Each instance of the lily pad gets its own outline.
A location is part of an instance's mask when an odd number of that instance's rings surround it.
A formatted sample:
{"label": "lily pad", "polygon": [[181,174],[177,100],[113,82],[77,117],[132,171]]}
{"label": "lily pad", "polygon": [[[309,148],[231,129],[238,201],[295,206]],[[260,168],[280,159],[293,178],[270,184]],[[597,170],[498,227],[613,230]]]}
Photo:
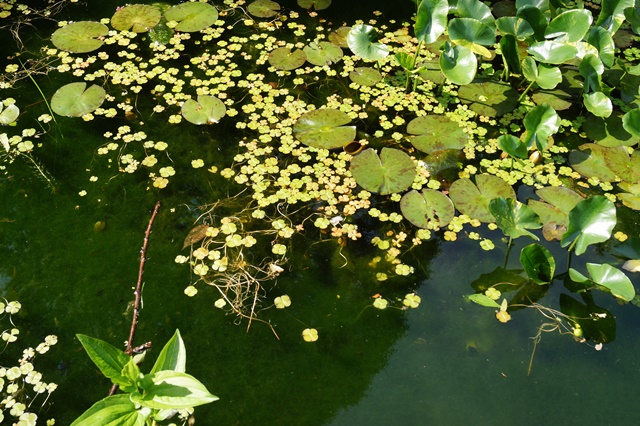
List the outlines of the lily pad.
{"label": "lily pad", "polygon": [[538,242],[539,238],[527,229],[538,229],[542,227],[540,220],[536,213],[528,206],[520,202],[513,198],[498,197],[493,199],[489,203],[489,210],[495,219],[495,222],[505,235],[513,239],[523,236],[528,236]]}
{"label": "lily pad", "polygon": [[448,24],[448,31],[449,37],[455,44],[463,46],[469,49],[473,52],[488,58],[492,56],[489,51],[485,46],[492,46],[496,42],[495,29],[485,24],[481,21],[477,19],[463,17],[451,19]]}
{"label": "lily pad", "polygon": [[620,113],[615,112],[606,118],[598,117],[590,117],[584,123],[583,128],[588,138],[600,145],[608,147],[623,146],[632,146],[637,144],[640,140],[640,136],[635,136],[626,130],[623,119]]}
{"label": "lily pad", "polygon": [[96,50],[102,46],[103,41],[98,38],[108,35],[109,30],[107,26],[98,22],[84,21],[80,21],[69,24],[57,30],[52,34],[51,41],[57,48],[75,53],[86,53]]}
{"label": "lily pad", "polygon": [[525,135],[522,139],[526,144],[529,149],[535,146],[538,150],[542,151],[546,149],[548,145],[548,138],[559,130],[560,118],[554,109],[550,105],[543,104],[535,107],[527,113],[524,119],[524,124],[526,131]]}
{"label": "lily pad", "polygon": [[586,178],[596,177],[602,181],[611,182],[616,181],[616,175],[608,166],[605,159],[606,148],[597,144],[589,144],[581,145],[578,150],[571,151],[569,155],[569,161],[572,168]]}
{"label": "lily pad", "polygon": [[636,109],[626,112],[622,119],[623,124],[623,128],[629,133],[636,137],[636,138],[640,138],[640,109]]}
{"label": "lily pad", "polygon": [[328,40],[332,43],[342,48],[348,47],[347,40],[348,35],[352,27],[343,26],[332,32],[328,36]]}
{"label": "lily pad", "polygon": [[640,183],[631,184],[629,183],[622,182],[618,184],[618,186],[623,192],[616,194],[623,204],[633,210],[640,210]]}
{"label": "lily pad", "polygon": [[280,9],[280,5],[274,1],[268,0],[256,0],[248,5],[247,9],[248,13],[255,17],[264,18],[270,18],[275,16],[279,13]]}
{"label": "lily pad", "polygon": [[407,126],[407,132],[415,136],[409,139],[415,148],[421,151],[429,154],[433,152],[448,149],[462,149],[468,141],[469,137],[458,124],[446,116],[438,115],[427,115],[418,117],[410,121]]}
{"label": "lily pad", "polygon": [[342,49],[332,43],[324,41],[319,42],[313,42],[306,46],[305,46],[303,50],[306,55],[307,61],[314,65],[320,66],[329,65],[336,62],[342,58],[343,54]]}
{"label": "lily pad", "polygon": [[0,100],[0,125],[8,125],[16,121],[20,113],[19,108],[14,104],[10,104],[5,108],[3,103]]}
{"label": "lily pad", "polygon": [[455,215],[455,209],[452,201],[442,192],[430,189],[424,189],[421,193],[417,191],[413,190],[405,194],[400,201],[400,208],[404,217],[416,227],[436,230],[445,226],[452,220]]}
{"label": "lily pad", "polygon": [[515,199],[516,195],[512,187],[502,179],[493,175],[485,174],[480,174],[475,177],[475,185],[469,178],[462,178],[455,181],[451,186],[449,195],[455,206],[460,212],[467,215],[473,219],[477,219],[483,222],[494,222],[494,217],[489,210],[489,202],[494,199],[499,197]]}
{"label": "lily pad", "polygon": [[312,7],[316,10],[322,10],[328,8],[332,1],[333,0],[297,0],[298,5],[303,8],[307,9],[311,9]]}
{"label": "lily pad", "polygon": [[529,56],[522,61],[522,70],[523,74],[527,80],[534,82],[540,87],[548,90],[555,89],[558,84],[562,81],[562,75],[559,68],[543,64],[538,65],[534,59]]}
{"label": "lily pad", "polygon": [[376,29],[369,25],[359,24],[352,27],[347,37],[347,43],[352,52],[357,55],[366,60],[371,60],[376,61],[385,58],[389,53],[389,48],[387,45],[377,42],[378,38],[378,34]]}
{"label": "lily pad", "polygon": [[442,72],[446,78],[455,84],[464,85],[471,83],[475,76],[477,69],[477,59],[474,53],[469,49],[463,46],[457,45],[452,45],[448,40],[440,56],[440,67]]}
{"label": "lily pad", "polygon": [[640,151],[637,150],[630,156],[625,148],[621,147],[617,148],[608,148],[604,153],[606,165],[613,172],[625,182],[633,184],[640,182]]}
{"label": "lily pad", "polygon": [[157,25],[162,17],[162,14],[159,8],[154,6],[141,4],[132,4],[124,7],[116,11],[110,21],[113,28],[119,31],[131,31],[137,33],[141,33],[146,32]]}
{"label": "lily pad", "polygon": [[360,186],[368,191],[380,193],[382,195],[401,192],[409,188],[413,182],[416,175],[415,165],[412,159],[405,153],[398,149],[384,147],[379,156],[373,148],[366,149],[354,157],[351,162],[350,170],[355,180]]}
{"label": "lily pad", "polygon": [[286,47],[281,47],[273,50],[270,54],[268,60],[273,67],[279,70],[285,70],[287,71],[295,69],[303,65],[307,58],[305,52],[302,50],[298,49],[292,52],[290,48]]}
{"label": "lily pad", "polygon": [[616,224],[616,208],[614,204],[604,196],[597,195],[579,202],[569,214],[569,226],[561,241],[561,246],[565,247],[570,245],[570,249],[575,246],[575,251],[576,255],[580,255],[584,253],[589,245],[595,244],[606,241],[611,237],[612,230]]}
{"label": "lily pad", "polygon": [[587,33],[593,20],[591,12],[587,9],[571,9],[559,14],[550,22],[545,31],[545,37],[548,39],[553,39],[560,42],[574,43],[580,41]]}
{"label": "lily pad", "polygon": [[79,117],[89,113],[100,107],[106,98],[106,93],[104,89],[97,85],[92,85],[87,88],[87,83],[82,82],[68,84],[58,89],[54,94],[51,100],[51,107],[54,112],[60,115],[70,117]]}
{"label": "lily pad", "polygon": [[572,268],[569,269],[570,276],[573,281],[581,283],[592,281],[595,286],[601,290],[611,293],[614,296],[629,303],[635,296],[635,290],[633,285],[624,272],[608,264],[602,264],[588,263],[586,264],[591,280]]}
{"label": "lily pad", "polygon": [[434,0],[432,1],[423,1],[419,2],[416,17],[415,30],[416,38],[421,42],[428,44],[435,42],[438,37],[443,34],[446,28],[448,20],[447,16],[449,12],[449,5],[447,0]]}
{"label": "lily pad", "polygon": [[317,148],[332,149],[342,147],[356,137],[356,130],[355,126],[344,126],[352,120],[346,113],[338,110],[324,108],[307,112],[301,116],[293,127],[296,138],[304,144]]}
{"label": "lily pad", "polygon": [[176,31],[189,32],[196,32],[209,27],[217,21],[218,17],[218,13],[215,7],[207,3],[197,2],[190,2],[173,6],[165,11],[164,17],[169,21],[174,21],[179,22],[175,29]]}
{"label": "lily pad", "polygon": [[578,53],[578,49],[572,45],[555,41],[536,42],[530,46],[527,51],[536,61],[551,64],[561,64],[575,58]]}
{"label": "lily pad", "polygon": [[349,73],[349,78],[354,82],[362,86],[372,86],[381,81],[383,77],[380,72],[372,68],[366,67],[358,67]]}
{"label": "lily pad", "polygon": [[217,123],[226,113],[226,107],[224,103],[214,96],[203,95],[199,95],[196,101],[192,99],[187,100],[182,106],[181,113],[186,120],[196,125],[211,124]]}
{"label": "lily pad", "polygon": [[469,109],[479,114],[490,117],[499,117],[514,110],[518,104],[518,94],[509,84],[488,81],[476,82],[459,87],[458,96],[463,103],[470,103]]}
{"label": "lily pad", "polygon": [[535,103],[538,105],[545,103],[549,105],[557,111],[566,110],[573,106],[575,101],[570,94],[562,90],[556,90],[552,91],[539,91],[533,94],[532,97]]}

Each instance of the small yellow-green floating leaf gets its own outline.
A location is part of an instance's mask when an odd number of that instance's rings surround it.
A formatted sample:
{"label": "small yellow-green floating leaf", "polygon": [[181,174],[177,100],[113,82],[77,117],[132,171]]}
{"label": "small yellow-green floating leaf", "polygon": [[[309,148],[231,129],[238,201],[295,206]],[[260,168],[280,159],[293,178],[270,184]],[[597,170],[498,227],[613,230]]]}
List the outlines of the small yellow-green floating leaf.
{"label": "small yellow-green floating leaf", "polygon": [[388,301],[385,299],[381,297],[379,297],[374,300],[373,305],[376,308],[382,310],[386,309],[388,305]]}
{"label": "small yellow-green floating leaf", "polygon": [[297,68],[303,65],[307,58],[305,52],[299,49],[292,51],[287,47],[281,47],[273,50],[270,54],[268,60],[271,65],[278,70],[289,71]]}
{"label": "small yellow-green floating leaf", "polygon": [[319,42],[312,42],[302,50],[306,53],[307,61],[314,65],[320,66],[329,65],[338,61],[343,55],[342,49],[334,44],[326,41]]}
{"label": "small yellow-green floating leaf", "polygon": [[97,85],[92,85],[87,88],[87,83],[82,82],[68,84],[58,89],[54,94],[51,101],[51,107],[54,112],[60,115],[70,117],[79,117],[92,112],[101,106],[106,97],[106,93],[104,89]]}
{"label": "small yellow-green floating leaf", "polygon": [[113,28],[119,31],[131,31],[137,33],[141,33],[146,32],[153,28],[159,23],[162,16],[160,9],[155,6],[140,4],[132,4],[124,7],[116,11],[110,21]]}
{"label": "small yellow-green floating leaf", "polygon": [[290,306],[291,305],[291,301],[289,296],[287,295],[281,295],[283,296],[276,297],[274,301],[275,306],[279,309],[283,309]]}
{"label": "small yellow-green floating leaf", "polygon": [[316,329],[312,328],[305,328],[302,333],[303,339],[307,342],[314,342],[318,340],[318,332]]}
{"label": "small yellow-green floating leaf", "polygon": [[175,30],[183,32],[196,32],[209,27],[217,21],[218,17],[218,13],[214,6],[207,3],[197,2],[181,3],[166,10],[164,16],[167,21],[174,21],[179,22]]}
{"label": "small yellow-green floating leaf", "polygon": [[256,17],[263,18],[270,18],[275,16],[279,13],[280,9],[280,5],[274,1],[268,0],[256,0],[248,5],[247,9],[248,13]]}
{"label": "small yellow-green floating leaf", "polygon": [[216,307],[220,309],[224,307],[227,303],[225,299],[224,298],[220,298],[214,303],[215,307]]}
{"label": "small yellow-green floating leaf", "polygon": [[204,95],[199,95],[196,101],[192,99],[187,100],[183,105],[181,111],[184,118],[188,121],[196,125],[213,124],[218,122],[226,113],[226,107],[224,103],[214,96]]}
{"label": "small yellow-green floating leaf", "polygon": [[51,41],[57,48],[75,53],[86,53],[96,50],[102,46],[103,41],[98,38],[108,35],[109,30],[107,26],[98,22],[86,21],[79,21],[67,25],[55,31],[52,35]]}
{"label": "small yellow-green floating leaf", "polygon": [[306,9],[311,9],[312,7],[316,10],[322,10],[327,8],[331,4],[332,0],[297,0],[298,5]]}
{"label": "small yellow-green floating leaf", "polygon": [[403,301],[403,305],[407,307],[415,309],[419,306],[421,302],[421,297],[414,293],[410,293],[406,295]]}

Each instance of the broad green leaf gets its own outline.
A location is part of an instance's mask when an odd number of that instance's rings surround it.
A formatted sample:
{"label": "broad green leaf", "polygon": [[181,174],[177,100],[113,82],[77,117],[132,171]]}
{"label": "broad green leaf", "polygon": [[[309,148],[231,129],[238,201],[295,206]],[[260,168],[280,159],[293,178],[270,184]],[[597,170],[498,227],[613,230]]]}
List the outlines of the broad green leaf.
{"label": "broad green leaf", "polygon": [[179,22],[175,29],[176,31],[187,32],[196,32],[209,27],[217,21],[218,17],[218,13],[215,7],[208,3],[196,2],[188,2],[173,6],[165,11],[164,16],[168,21],[175,21]]}
{"label": "broad green leaf", "polygon": [[601,84],[601,77],[604,71],[604,67],[602,62],[596,55],[588,54],[581,60],[579,67],[580,74],[584,77],[584,91],[587,93],[601,91],[602,82]]}
{"label": "broad green leaf", "polygon": [[586,34],[590,27],[593,20],[591,13],[588,9],[571,9],[559,14],[550,22],[545,31],[545,37],[560,42],[574,43],[580,41]]}
{"label": "broad green leaf", "polygon": [[608,168],[624,181],[633,184],[640,182],[640,151],[635,150],[631,156],[628,153],[624,147],[608,148],[604,151],[605,162]]}
{"label": "broad green leaf", "polygon": [[354,140],[356,135],[356,131],[355,126],[346,126],[352,119],[344,112],[332,109],[321,108],[321,109],[309,111],[301,116],[293,127],[296,138],[306,145],[318,148],[330,149],[339,148]]}
{"label": "broad green leaf", "polygon": [[176,329],[175,333],[169,341],[165,345],[159,355],[150,373],[156,373],[163,370],[170,370],[184,373],[186,370],[186,349],[178,329]]}
{"label": "broad green leaf", "polygon": [[627,276],[620,270],[608,264],[602,264],[586,263],[587,269],[593,281],[599,286],[605,289],[616,297],[628,302],[632,300],[635,296],[635,290],[633,285]]}
{"label": "broad green leaf", "polygon": [[299,49],[292,51],[287,47],[280,47],[273,50],[270,54],[268,60],[273,67],[279,70],[289,71],[298,68],[304,64],[307,58],[305,53],[303,50]]}
{"label": "broad green leaf", "polygon": [[422,0],[418,7],[415,26],[414,26],[416,38],[421,42],[430,44],[436,41],[440,35],[444,33],[448,21],[447,17],[449,10],[449,5],[447,0]]}
{"label": "broad green leaf", "polygon": [[559,130],[560,118],[554,109],[546,103],[535,107],[527,113],[524,119],[524,125],[526,130],[526,134],[522,139],[526,144],[528,148],[536,146],[538,150],[543,151],[548,147],[548,138]]}
{"label": "broad green leaf", "polygon": [[[122,382],[124,378],[121,373],[126,364],[132,358],[119,349],[102,340],[81,334],[75,335],[81,343],[88,355],[100,370],[104,376],[110,379],[116,383]],[[128,381],[124,380],[125,384]]]}
{"label": "broad green leaf", "polygon": [[507,71],[510,73],[520,74],[521,72],[520,59],[517,38],[514,36],[509,34],[505,34],[500,40],[500,48],[504,61],[505,66],[507,67]]}
{"label": "broad green leaf", "polygon": [[475,185],[470,179],[466,178],[459,179],[453,182],[451,186],[449,195],[455,206],[462,214],[466,214],[473,219],[477,219],[483,222],[494,222],[495,219],[489,210],[489,202],[494,199],[499,197],[508,198],[515,198],[515,192],[511,186],[502,179],[493,175],[485,174],[475,175]]}
{"label": "broad green leaf", "polygon": [[475,76],[477,69],[477,59],[474,53],[467,48],[459,45],[454,46],[448,41],[447,41],[441,54],[440,59],[440,67],[445,77],[455,84],[464,85],[471,83]]}
{"label": "broad green leaf", "polygon": [[598,51],[598,56],[605,66],[612,67],[615,59],[615,46],[613,38],[610,33],[601,27],[592,27],[589,31],[585,39],[586,42],[595,47]]}
{"label": "broad green leaf", "polygon": [[520,255],[520,261],[528,277],[538,284],[547,284],[551,282],[555,273],[555,261],[551,253],[543,246],[539,244],[532,244],[523,248]]}
{"label": "broad green leaf", "polygon": [[189,99],[182,105],[181,112],[184,118],[191,123],[198,125],[218,123],[221,118],[226,114],[226,107],[224,103],[216,97],[207,95],[198,95],[197,101],[192,99]]}
{"label": "broad green leaf", "polygon": [[501,135],[498,139],[498,147],[504,151],[508,154],[513,157],[520,158],[526,158],[528,154],[528,149],[525,143],[519,139],[514,136],[506,134],[508,135]]}
{"label": "broad green leaf", "polygon": [[548,90],[554,89],[562,80],[562,73],[558,67],[554,67],[544,64],[537,65],[535,60],[531,57],[526,57],[522,62],[522,72],[527,80],[534,82],[543,89]]}
{"label": "broad green leaf", "polygon": [[430,189],[424,189],[420,192],[413,190],[405,194],[400,201],[400,208],[404,217],[415,226],[428,229],[439,229],[445,226],[452,220],[455,215],[455,209],[452,201],[442,192]]}
{"label": "broad green leaf", "polygon": [[513,198],[506,198],[500,197],[494,199],[489,202],[489,210],[495,219],[496,223],[506,236],[514,239],[523,236],[528,236],[537,241],[540,239],[535,235],[526,229],[537,229],[542,227],[539,218],[531,208]]}
{"label": "broad green leaf", "polygon": [[573,59],[577,56],[578,50],[575,46],[560,42],[546,40],[548,41],[539,42],[532,44],[526,51],[533,56],[536,61],[551,64],[561,64]]}
{"label": "broad green leaf", "polygon": [[359,185],[368,191],[379,193],[382,195],[401,192],[409,188],[413,182],[416,175],[415,165],[412,159],[405,153],[398,149],[384,147],[382,150],[380,156],[371,148],[365,150],[354,156],[351,162],[350,170],[354,178]]}
{"label": "broad green leaf", "polygon": [[616,175],[608,166],[606,161],[605,154],[608,148],[595,144],[585,144],[580,146],[578,150],[571,151],[569,155],[569,162],[572,168],[586,178],[591,178],[595,177],[603,181],[611,182],[616,180]]}
{"label": "broad green leaf", "polygon": [[557,208],[562,212],[568,215],[568,214],[575,206],[578,203],[584,199],[580,194],[566,187],[555,187],[549,186],[537,190],[536,193],[541,199]]}
{"label": "broad green leaf", "polygon": [[525,20],[533,30],[534,39],[538,41],[544,41],[544,34],[547,24],[547,20],[545,16],[543,11],[539,8],[531,5],[526,5],[517,9],[516,17]]}
{"label": "broad green leaf", "polygon": [[604,28],[613,35],[619,28],[625,19],[625,9],[634,7],[634,0],[602,0],[601,11],[596,22],[596,25]]}
{"label": "broad green leaf", "polygon": [[5,108],[0,100],[0,125],[9,125],[16,121],[20,114],[20,109],[14,104],[10,104]]}
{"label": "broad green leaf", "polygon": [[349,73],[350,80],[362,86],[372,86],[382,80],[382,74],[378,71],[373,68],[365,67],[358,67]]}
{"label": "broad green leaf", "polygon": [[305,46],[303,50],[306,55],[307,61],[314,65],[320,66],[329,65],[336,62],[342,58],[343,54],[342,49],[332,43],[324,41],[312,42],[307,46]]}
{"label": "broad green leaf", "polygon": [[467,298],[473,302],[482,306],[493,308],[500,308],[500,304],[499,304],[494,300],[490,298],[483,294],[472,294],[467,296]]}
{"label": "broad green leaf", "polygon": [[398,62],[400,66],[406,70],[411,71],[415,70],[414,59],[414,55],[404,52],[397,52],[394,56]]}
{"label": "broad green leaf", "polygon": [[500,32],[503,36],[508,35],[515,36],[518,40],[522,40],[534,34],[534,31],[529,22],[519,17],[513,16],[504,16],[496,20],[497,27]]}
{"label": "broad green leaf", "polygon": [[569,226],[561,242],[561,247],[566,247],[570,245],[575,248],[575,253],[579,255],[583,254],[588,246],[594,244],[606,241],[611,237],[611,233],[616,223],[616,209],[614,204],[604,196],[597,195],[580,202],[573,208],[569,214]]}
{"label": "broad green leaf", "polygon": [[475,81],[471,83],[463,86],[458,89],[458,97],[464,103],[470,103],[469,108],[476,113],[490,117],[499,117],[507,113],[511,112],[517,107],[519,94],[508,84],[494,81]]}
{"label": "broad green leaf", "polygon": [[158,24],[162,18],[162,14],[159,8],[152,5],[135,4],[131,5],[128,5],[116,11],[110,21],[112,27],[119,31],[131,31],[137,33],[147,32]]}
{"label": "broad green leaf", "polygon": [[249,4],[247,8],[248,13],[254,16],[261,18],[270,18],[276,16],[280,11],[280,5],[274,1],[268,0],[256,0]]}
{"label": "broad green leaf", "polygon": [[311,9],[312,7],[316,10],[322,10],[327,8],[331,4],[332,0],[297,0],[298,5],[306,9]]}
{"label": "broad green leaf", "polygon": [[71,424],[71,426],[144,426],[152,411],[144,408],[137,410],[135,405],[130,399],[129,394],[119,394],[104,398],[96,403],[92,406]]}
{"label": "broad green leaf", "polygon": [[602,92],[592,92],[594,93],[583,94],[583,98],[585,106],[587,110],[596,116],[601,117],[609,117],[613,111],[613,107],[611,99]]}
{"label": "broad green leaf", "polygon": [[463,131],[457,122],[452,121],[449,117],[441,115],[429,115],[418,117],[410,121],[407,126],[407,134],[417,135],[409,139],[413,146],[417,149],[428,154],[437,151],[448,149],[462,149],[466,144],[469,139],[469,135]]}
{"label": "broad green leaf", "polygon": [[373,26],[360,24],[352,27],[347,37],[347,43],[352,52],[357,55],[366,60],[371,60],[376,61],[384,58],[388,55],[390,50],[387,45],[377,42],[378,38],[378,32]]}
{"label": "broad green leaf", "polygon": [[86,53],[96,50],[101,47],[104,42],[99,38],[106,36],[109,31],[107,26],[98,22],[84,21],[80,21],[71,23],[57,30],[52,34],[51,41],[57,48],[75,53]]}
{"label": "broad green leaf", "polygon": [[102,105],[106,97],[106,93],[104,89],[97,85],[92,85],[86,89],[87,83],[83,82],[76,83],[70,83],[58,89],[54,94],[51,100],[51,107],[54,112],[60,115],[70,117],[79,117],[94,111]]}
{"label": "broad green leaf", "polygon": [[549,0],[516,0],[516,8],[519,10],[525,7],[534,7],[544,12],[548,11],[550,6]]}
{"label": "broad green leaf", "polygon": [[480,21],[484,24],[495,29],[495,20],[491,11],[491,8],[479,0],[458,0],[456,4],[458,15],[463,18],[472,18]]}
{"label": "broad green leaf", "polygon": [[637,7],[630,7],[625,9],[624,12],[626,18],[633,30],[634,34],[640,35],[640,7],[636,6]]}
{"label": "broad green leaf", "polygon": [[[604,147],[633,146],[637,144],[640,140],[640,135],[636,136],[626,130],[622,114],[614,110],[612,114],[607,118],[599,117],[588,117],[583,126],[584,131],[589,139]],[[635,125],[631,121],[626,127]]]}
{"label": "broad green leaf", "polygon": [[131,357],[127,363],[123,368],[121,372],[121,375],[123,379],[119,382],[119,386],[122,391],[126,393],[137,391],[136,383],[141,373],[136,361],[135,357]]}
{"label": "broad green leaf", "polygon": [[448,32],[450,40],[457,44],[468,48],[472,51],[489,58],[491,55],[487,48],[481,46],[492,46],[496,41],[494,29],[484,24],[479,20],[471,18],[453,18],[448,25]]}
{"label": "broad green leaf", "polygon": [[640,109],[634,109],[629,111],[624,115],[622,119],[623,127],[626,131],[637,138],[640,138]]}
{"label": "broad green leaf", "polygon": [[205,386],[191,375],[185,373],[165,370],[152,374],[147,374],[140,384],[145,391],[143,395],[137,394],[131,395],[132,402],[141,404],[144,407],[155,409],[181,409],[194,407],[216,401],[219,398],[209,393]]}

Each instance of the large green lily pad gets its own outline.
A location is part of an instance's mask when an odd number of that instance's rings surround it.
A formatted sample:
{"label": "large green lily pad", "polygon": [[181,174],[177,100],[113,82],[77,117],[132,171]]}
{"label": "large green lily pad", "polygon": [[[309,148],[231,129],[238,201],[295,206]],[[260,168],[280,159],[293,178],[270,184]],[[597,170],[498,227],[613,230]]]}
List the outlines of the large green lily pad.
{"label": "large green lily pad", "polygon": [[98,22],[86,21],[81,21],[69,24],[57,30],[53,33],[51,38],[52,42],[57,48],[75,53],[85,53],[93,51],[101,47],[104,42],[98,38],[108,35],[109,30],[107,26]]}
{"label": "large green lily pad", "polygon": [[211,124],[217,123],[226,113],[226,107],[224,103],[214,96],[200,95],[196,101],[192,99],[187,100],[182,106],[181,113],[186,120],[196,125]]}
{"label": "large green lily pad", "polygon": [[162,14],[159,8],[154,6],[141,4],[132,4],[124,7],[116,11],[110,21],[113,28],[119,31],[131,31],[137,33],[141,33],[146,32],[157,25],[162,17]]}
{"label": "large green lily pad", "polygon": [[519,94],[508,84],[489,81],[477,82],[462,86],[458,89],[458,96],[463,103],[470,103],[469,109],[479,114],[490,117],[499,117],[514,110],[518,104]]}
{"label": "large green lily pad", "polygon": [[564,187],[544,187],[535,192],[540,197],[542,201],[530,199],[527,203],[531,208],[540,218],[543,224],[555,223],[557,227],[568,226],[568,214],[575,206],[579,202],[584,198],[571,189]]}
{"label": "large green lily pad", "polygon": [[349,78],[354,82],[362,86],[372,86],[382,80],[382,74],[378,71],[372,68],[366,67],[358,67],[349,73]]}
{"label": "large green lily pad", "polygon": [[179,22],[175,29],[176,31],[187,32],[196,32],[209,27],[217,21],[218,17],[218,13],[215,7],[207,3],[195,2],[190,2],[173,6],[165,11],[164,17],[169,21],[175,21]]}
{"label": "large green lily pad", "polygon": [[429,154],[433,152],[448,149],[462,149],[468,141],[469,137],[458,124],[446,116],[438,115],[427,115],[418,117],[410,121],[407,126],[407,132],[415,136],[409,140],[415,148],[421,151]]}
{"label": "large green lily pad", "polygon": [[605,159],[605,152],[610,149],[597,144],[590,143],[581,145],[578,150],[571,151],[569,155],[569,161],[572,168],[586,178],[596,177],[602,181],[612,182],[616,180],[616,175],[608,166]]}
{"label": "large green lily pad", "polygon": [[273,67],[279,70],[285,70],[287,71],[295,69],[303,65],[307,58],[305,52],[299,49],[295,50],[292,52],[290,48],[286,47],[281,47],[273,50],[270,54],[268,60]]}
{"label": "large green lily pad", "polygon": [[640,183],[632,184],[624,182],[617,184],[623,192],[616,194],[623,204],[631,209],[636,210],[640,210]]}
{"label": "large green lily pad", "polygon": [[576,255],[580,255],[584,253],[589,245],[600,243],[606,241],[611,237],[612,231],[616,224],[616,207],[610,200],[601,195],[597,195],[579,202],[569,213],[569,226],[561,241],[561,246],[566,247],[570,245],[575,248]]}
{"label": "large green lily pad", "polygon": [[603,146],[611,147],[620,146],[632,146],[637,144],[640,140],[639,138],[626,131],[623,125],[622,117],[621,113],[615,112],[606,118],[600,117],[590,117],[584,123],[583,128],[589,139]]}
{"label": "large green lily pad", "polygon": [[312,7],[316,10],[322,10],[328,8],[332,1],[333,0],[297,0],[298,5],[306,9],[311,9]]}
{"label": "large green lily pad", "polygon": [[306,46],[305,46],[303,50],[306,55],[307,61],[314,65],[320,66],[329,65],[338,61],[343,55],[342,49],[332,43],[324,41],[319,42],[313,42]]}
{"label": "large green lily pad", "polygon": [[274,1],[268,0],[256,0],[248,5],[247,10],[251,15],[256,17],[263,18],[270,18],[275,16],[279,13],[280,9],[280,5]]}
{"label": "large green lily pad", "polygon": [[371,192],[376,192],[384,195],[401,192],[409,188],[413,182],[416,175],[415,165],[412,159],[405,153],[398,149],[384,147],[379,156],[373,148],[366,149],[357,155],[351,160],[350,170],[357,183],[363,188]]}
{"label": "large green lily pad", "polygon": [[505,235],[513,239],[523,236],[528,236],[538,242],[539,238],[527,229],[537,229],[543,227],[539,217],[529,206],[518,201],[514,198],[509,198],[499,197],[492,199],[489,203],[489,210],[495,219],[495,222]]}
{"label": "large green lily pad", "polygon": [[378,38],[378,34],[376,29],[369,25],[359,24],[352,27],[347,37],[347,43],[352,52],[357,55],[366,60],[371,60],[375,61],[385,58],[389,53],[389,48],[387,45],[377,42]]}
{"label": "large green lily pad", "polygon": [[455,215],[455,209],[452,201],[442,192],[431,189],[425,189],[421,192],[413,190],[404,194],[400,202],[400,208],[404,217],[412,224],[417,227],[437,230],[445,226],[452,220]]}
{"label": "large green lily pad", "polygon": [[97,85],[92,85],[86,89],[87,83],[82,82],[68,84],[58,89],[54,94],[51,100],[51,107],[54,112],[60,115],[70,117],[79,117],[92,112],[101,106],[106,97],[106,93],[104,89]]}
{"label": "large green lily pad", "polygon": [[296,138],[304,144],[317,148],[332,149],[342,147],[356,138],[356,130],[355,126],[344,126],[352,120],[347,114],[338,110],[325,108],[307,112],[301,116],[293,127]]}
{"label": "large green lily pad", "polygon": [[630,156],[625,148],[620,147],[618,148],[609,148],[604,152],[606,166],[625,182],[633,184],[640,182],[640,151],[637,150]]}
{"label": "large green lily pad", "polygon": [[485,174],[480,174],[475,177],[475,185],[470,179],[466,178],[458,179],[451,185],[449,195],[455,206],[460,212],[469,216],[482,222],[492,222],[495,220],[489,209],[489,204],[491,200],[501,197],[506,198],[515,198],[516,194],[512,187],[502,179],[493,175]]}
{"label": "large green lily pad", "polygon": [[539,91],[533,94],[532,97],[537,106],[545,103],[549,105],[557,111],[568,110],[576,101],[572,98],[570,94],[562,90],[557,89],[552,91]]}

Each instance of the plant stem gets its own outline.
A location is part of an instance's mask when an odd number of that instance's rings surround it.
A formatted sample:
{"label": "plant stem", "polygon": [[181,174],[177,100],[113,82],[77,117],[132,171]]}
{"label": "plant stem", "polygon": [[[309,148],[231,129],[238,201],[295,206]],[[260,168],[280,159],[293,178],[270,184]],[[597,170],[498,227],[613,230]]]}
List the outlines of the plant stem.
{"label": "plant stem", "polygon": [[511,236],[509,239],[508,246],[507,250],[504,264],[503,269],[506,269],[507,267],[509,257],[512,246],[513,239]]}
{"label": "plant stem", "polygon": [[[46,97],[39,86],[35,80],[32,76],[31,72],[25,67],[24,63],[20,60],[19,59],[20,64],[27,74],[27,75],[33,83],[37,89],[44,101],[48,109],[53,120],[58,128],[59,130],[60,128],[54,114],[48,101]],[[62,137],[65,138],[64,137],[61,132]]]}
{"label": "plant stem", "polygon": [[524,98],[527,93],[533,85],[535,82],[532,81],[527,87],[518,99],[518,102],[521,102]]}

